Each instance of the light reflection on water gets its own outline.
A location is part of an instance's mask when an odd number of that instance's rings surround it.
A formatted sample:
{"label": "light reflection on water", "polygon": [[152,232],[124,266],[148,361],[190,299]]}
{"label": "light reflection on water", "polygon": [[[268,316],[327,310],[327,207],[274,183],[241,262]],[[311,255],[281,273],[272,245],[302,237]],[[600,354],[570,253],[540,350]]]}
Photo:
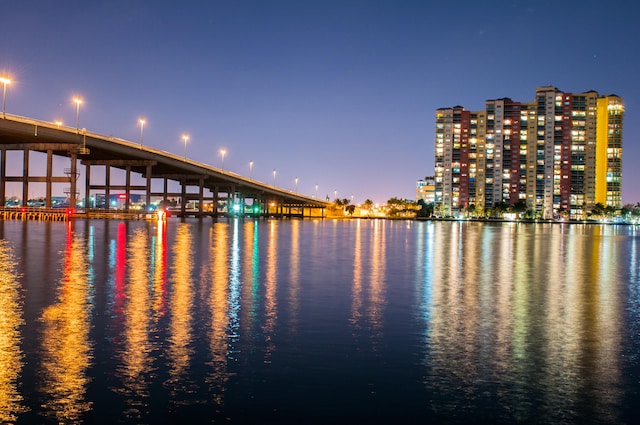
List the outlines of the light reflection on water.
{"label": "light reflection on water", "polygon": [[11,246],[5,240],[0,240],[0,422],[5,423],[15,422],[19,414],[25,412],[26,408],[23,404],[23,398],[18,389],[18,384],[23,366],[23,354],[20,347],[21,338],[20,329],[24,324],[21,311],[23,304],[20,289],[19,276],[17,272],[15,255]]}
{"label": "light reflection on water", "polygon": [[86,398],[87,388],[91,378],[87,373],[92,361],[92,342],[89,337],[91,310],[89,286],[86,241],[73,235],[70,225],[68,225],[66,246],[64,252],[63,278],[59,281],[59,292],[57,302],[44,310],[42,315],[43,327],[41,352],[42,390],[45,399],[43,406],[46,415],[54,418],[59,423],[80,423],[83,414],[91,409],[92,401]]}
{"label": "light reflection on water", "polygon": [[[212,389],[213,400],[216,407],[222,407],[224,403],[224,394],[228,380],[233,374],[228,371],[228,364],[231,359],[230,353],[233,342],[229,335],[236,330],[232,328],[237,325],[237,306],[231,307],[232,303],[237,304],[237,294],[231,295],[233,286],[237,292],[237,276],[234,276],[232,284],[230,277],[230,260],[235,270],[238,259],[238,253],[230,257],[228,251],[238,249],[236,241],[229,247],[229,227],[225,224],[217,224],[210,229],[210,256],[213,260],[210,264],[211,288],[206,296],[209,302],[209,308],[211,319],[209,340],[210,344],[210,359],[208,363],[211,369],[206,381]],[[237,236],[237,226],[234,226],[234,237]]]}
{"label": "light reflection on water", "polygon": [[620,263],[616,241],[602,235],[603,228],[595,227],[587,235],[581,234],[582,228],[568,236],[560,232],[531,232],[530,226],[479,227],[471,224],[465,231],[464,244],[456,237],[466,224],[457,224],[452,230],[435,225],[435,263],[444,266],[436,268],[433,281],[433,299],[425,305],[426,328],[430,329],[426,365],[439,379],[427,375],[427,383],[437,388],[458,388],[467,393],[463,405],[455,398],[455,405],[448,406],[452,415],[463,416],[466,409],[470,416],[481,398],[491,405],[509,405],[516,421],[528,421],[540,415],[558,421],[569,420],[579,411],[585,419],[615,423],[619,421],[617,407],[621,406],[620,371],[622,323],[621,284],[627,283],[615,275]]}
{"label": "light reflection on water", "polygon": [[177,402],[188,393],[193,391],[191,378],[187,374],[192,359],[193,351],[192,343],[193,333],[193,299],[194,295],[192,273],[194,267],[192,253],[192,237],[190,227],[186,222],[177,224],[174,251],[174,258],[171,270],[169,300],[169,321],[167,341],[167,355],[169,371],[169,378],[164,384],[169,388],[172,401]]}
{"label": "light reflection on water", "polygon": [[[0,366],[0,419],[25,423],[87,423],[98,422],[143,423],[202,422],[214,420],[290,423],[370,421],[614,423],[630,422],[640,410],[632,401],[640,390],[640,268],[634,227],[459,223],[410,223],[375,220],[329,221],[259,221],[232,219],[213,222],[124,223],[96,221],[46,225],[48,244],[64,243],[58,255],[40,254],[44,270],[56,269],[51,263],[63,264],[58,276],[46,281],[33,279],[35,271],[22,268],[12,252],[47,253],[55,250],[39,248],[42,240],[23,230],[32,223],[1,223],[0,232],[0,312]],[[27,306],[51,285],[57,290],[55,299],[41,308],[40,321],[23,322],[21,290]],[[38,381],[24,380],[21,374],[25,357],[31,360]]]}
{"label": "light reflection on water", "polygon": [[150,256],[149,235],[142,229],[136,229],[133,234],[127,250],[129,279],[124,291],[125,297],[123,313],[124,327],[122,333],[121,347],[118,348],[119,356],[118,374],[122,382],[122,386],[117,389],[127,397],[128,402],[127,417],[135,418],[142,416],[149,394],[150,375],[154,369],[151,355],[153,347],[151,341],[151,320],[153,316],[151,309],[151,295],[149,281],[150,267],[149,260]]}

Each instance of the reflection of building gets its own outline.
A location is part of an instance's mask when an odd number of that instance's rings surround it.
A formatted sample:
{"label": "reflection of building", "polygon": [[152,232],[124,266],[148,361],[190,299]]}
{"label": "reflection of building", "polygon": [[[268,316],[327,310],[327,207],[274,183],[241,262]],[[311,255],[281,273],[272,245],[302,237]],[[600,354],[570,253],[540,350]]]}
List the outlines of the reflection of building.
{"label": "reflection of building", "polygon": [[622,126],[624,111],[623,99],[615,95],[601,96],[594,91],[576,94],[563,92],[554,87],[538,87],[533,103],[520,103],[507,98],[486,101],[485,110],[469,111],[460,106],[438,109],[436,115],[435,191],[445,213],[454,214],[473,205],[478,212],[493,207],[496,203],[504,202],[512,206],[519,202],[543,217],[551,217],[560,212],[568,212],[575,217],[581,217],[597,203],[607,206],[621,207]]}
{"label": "reflection of building", "polygon": [[420,199],[424,200],[427,204],[435,202],[435,181],[433,176],[428,176],[423,180],[418,180],[416,183],[416,201],[420,200]]}

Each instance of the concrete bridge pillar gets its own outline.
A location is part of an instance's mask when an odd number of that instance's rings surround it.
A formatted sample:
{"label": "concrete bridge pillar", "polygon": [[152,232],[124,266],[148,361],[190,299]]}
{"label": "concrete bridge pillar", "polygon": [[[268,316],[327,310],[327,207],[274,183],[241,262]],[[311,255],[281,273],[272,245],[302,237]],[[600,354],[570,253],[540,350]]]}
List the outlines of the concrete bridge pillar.
{"label": "concrete bridge pillar", "polygon": [[110,203],[110,165],[106,163],[105,168],[105,209],[108,210],[111,208]]}
{"label": "concrete bridge pillar", "polygon": [[77,175],[78,177],[77,168],[77,153],[72,151],[70,154],[71,160],[71,172],[69,177],[71,181],[70,182],[70,195],[69,193],[70,201],[70,207],[75,208],[77,201]]}
{"label": "concrete bridge pillar", "polygon": [[182,178],[181,179],[181,214],[184,216],[186,212],[186,189],[187,185],[186,178],[184,177]]}
{"label": "concrete bridge pillar", "polygon": [[6,149],[2,148],[0,151],[0,200],[1,204],[0,206],[5,207],[6,191]]}
{"label": "concrete bridge pillar", "polygon": [[[90,194],[91,190],[90,185],[90,171],[91,167],[90,164],[86,164],[85,167],[85,200],[84,205],[87,210],[91,208],[90,201]],[[95,209],[95,202],[93,206]]]}
{"label": "concrete bridge pillar", "polygon": [[204,176],[199,177],[199,206],[198,210],[201,215],[204,211]]}
{"label": "concrete bridge pillar", "polygon": [[45,204],[46,208],[52,208],[52,179],[53,169],[52,171],[53,165],[53,150],[47,150],[47,160],[46,181],[46,185]]}
{"label": "concrete bridge pillar", "polygon": [[129,212],[130,208],[130,204],[131,178],[131,166],[127,165],[125,169],[126,169],[125,186],[125,212]]}
{"label": "concrete bridge pillar", "polygon": [[215,186],[213,192],[213,212],[217,217],[218,212],[219,198],[219,190],[218,186]]}
{"label": "concrete bridge pillar", "polygon": [[23,191],[22,196],[22,206],[27,206],[28,194],[29,167],[29,149],[25,147],[23,157],[23,170],[22,187]]}
{"label": "concrete bridge pillar", "polygon": [[168,199],[168,178],[165,177],[164,179],[163,192],[163,201],[165,201],[165,204]]}
{"label": "concrete bridge pillar", "polygon": [[145,199],[146,199],[145,203],[147,210],[148,210],[151,204],[151,186],[152,166],[147,164],[146,169],[146,190]]}

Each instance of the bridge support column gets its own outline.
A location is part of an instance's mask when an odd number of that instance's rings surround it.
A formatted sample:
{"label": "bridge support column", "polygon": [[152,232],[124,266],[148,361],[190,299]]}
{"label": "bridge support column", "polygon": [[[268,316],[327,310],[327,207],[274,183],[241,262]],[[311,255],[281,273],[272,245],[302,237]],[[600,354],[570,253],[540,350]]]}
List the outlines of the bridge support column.
{"label": "bridge support column", "polygon": [[147,164],[146,169],[146,190],[145,199],[146,199],[145,203],[147,211],[148,211],[151,204],[151,184],[152,166]]}
{"label": "bridge support column", "polygon": [[111,206],[110,205],[110,165],[106,163],[105,168],[105,210],[109,210]]}
{"label": "bridge support column", "polygon": [[[91,166],[87,163],[85,166],[85,200],[84,204],[85,210],[87,210],[91,208],[90,201],[90,194],[91,190],[90,185],[90,170]],[[93,206],[95,209],[95,202]]]}
{"label": "bridge support column", "polygon": [[29,149],[25,147],[23,157],[23,172],[22,187],[23,191],[22,196],[22,206],[27,206],[28,194],[29,159]]}
{"label": "bridge support column", "polygon": [[213,192],[213,212],[217,217],[218,212],[219,198],[219,188],[216,186],[215,185]]}
{"label": "bridge support column", "polygon": [[182,178],[181,181],[181,213],[183,218],[186,212],[186,188],[187,184],[186,182],[186,178]]}
{"label": "bridge support column", "polygon": [[125,212],[129,212],[130,208],[130,204],[131,178],[131,166],[126,166],[125,190]]}
{"label": "bridge support column", "polygon": [[204,177],[201,176],[199,180],[199,206],[198,210],[201,215],[204,211]]}
{"label": "bridge support column", "polygon": [[71,159],[71,163],[70,184],[70,188],[71,188],[69,196],[70,196],[70,208],[75,208],[77,201],[77,152],[71,152],[70,155]]}
{"label": "bridge support column", "polygon": [[163,191],[163,200],[166,202],[168,198],[168,180],[165,176],[164,180]]}
{"label": "bridge support column", "polygon": [[6,149],[2,148],[0,151],[0,198],[1,206],[4,207],[6,198]]}
{"label": "bridge support column", "polygon": [[[235,208],[236,196],[236,187],[232,185],[230,188],[230,193],[228,194],[227,203],[227,214],[231,214],[235,213],[234,208]],[[230,194],[230,198],[229,200],[229,196]]]}
{"label": "bridge support column", "polygon": [[46,185],[45,204],[46,208],[52,208],[52,186],[53,150],[47,150],[47,160],[46,181]]}

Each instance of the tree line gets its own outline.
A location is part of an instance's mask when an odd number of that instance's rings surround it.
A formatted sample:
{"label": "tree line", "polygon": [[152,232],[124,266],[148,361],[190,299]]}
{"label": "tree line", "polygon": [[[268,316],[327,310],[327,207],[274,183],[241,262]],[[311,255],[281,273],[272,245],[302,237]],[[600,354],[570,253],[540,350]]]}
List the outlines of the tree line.
{"label": "tree line", "polygon": [[[383,205],[378,207],[369,198],[359,205],[353,205],[350,199],[344,198],[336,198],[329,207],[329,215],[353,216],[357,212],[359,216],[377,214],[392,218],[401,217],[407,218],[416,217],[430,218],[435,217],[443,218],[444,216],[438,204],[421,199],[417,201],[408,200],[403,198],[392,197]],[[512,205],[505,202],[497,202],[492,207],[478,208],[472,203],[466,208],[461,208],[460,212],[465,216],[471,218],[502,218],[507,214],[514,214],[520,218],[533,220],[540,217],[539,213],[532,209],[528,209],[525,200],[519,200]],[[606,206],[601,203],[597,203],[589,210],[584,209],[583,219],[623,218],[640,220],[640,202],[633,204],[627,204],[619,209],[612,206]],[[559,210],[556,214],[557,218],[569,218],[569,211]]]}

